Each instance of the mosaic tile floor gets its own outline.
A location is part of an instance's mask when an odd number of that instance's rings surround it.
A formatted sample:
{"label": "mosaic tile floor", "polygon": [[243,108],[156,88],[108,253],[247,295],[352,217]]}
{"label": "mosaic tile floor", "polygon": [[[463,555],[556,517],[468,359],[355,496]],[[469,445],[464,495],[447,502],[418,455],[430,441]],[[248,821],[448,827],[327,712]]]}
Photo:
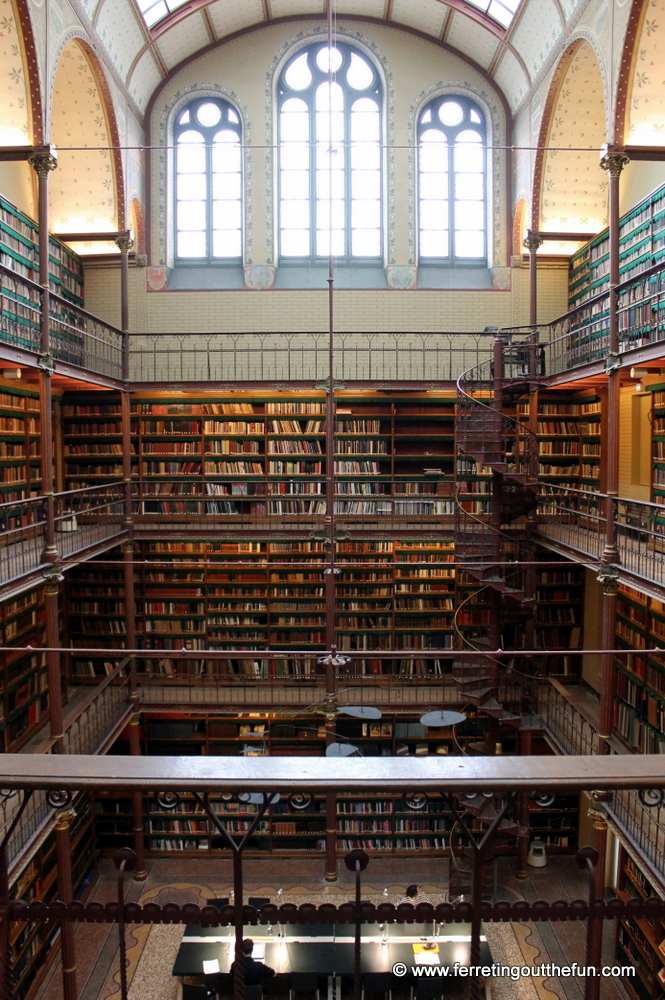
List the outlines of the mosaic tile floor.
{"label": "mosaic tile floor", "polygon": [[[486,932],[496,962],[508,965],[538,965],[552,961],[560,964],[583,963],[585,937],[579,924],[518,923],[488,925]],[[193,902],[203,905],[207,898],[229,895],[231,880],[231,862],[196,859],[188,861],[166,859],[150,862],[147,882],[128,884],[128,899],[141,902]],[[245,874],[247,894],[275,897],[281,887],[283,902],[345,901],[353,897],[353,875],[342,869],[337,884],[323,882],[321,860],[248,860]],[[178,1000],[178,983],[170,974],[182,933],[181,925],[131,928],[127,931],[129,1000]],[[76,934],[79,1000],[119,1000],[119,969],[116,927],[104,925],[80,925]],[[398,902],[408,882],[420,881],[435,904],[445,900],[445,863],[438,859],[424,859],[420,862],[373,859],[363,878],[363,899]],[[507,900],[544,898],[549,900],[580,898],[586,895],[585,879],[570,857],[553,857],[545,869],[535,869],[526,883],[515,879],[512,861],[501,859],[498,876],[498,897]],[[493,979],[491,987],[492,1000],[583,1000],[584,980],[549,978]],[[91,897],[103,903],[115,897],[115,870],[105,861]],[[54,965],[35,1000],[63,1000],[59,964]],[[600,1000],[626,1000],[625,992],[616,980],[601,980]],[[466,997],[469,985],[460,980],[454,988],[446,986],[446,1000]],[[608,925],[605,936],[605,961],[612,962],[614,929]]]}

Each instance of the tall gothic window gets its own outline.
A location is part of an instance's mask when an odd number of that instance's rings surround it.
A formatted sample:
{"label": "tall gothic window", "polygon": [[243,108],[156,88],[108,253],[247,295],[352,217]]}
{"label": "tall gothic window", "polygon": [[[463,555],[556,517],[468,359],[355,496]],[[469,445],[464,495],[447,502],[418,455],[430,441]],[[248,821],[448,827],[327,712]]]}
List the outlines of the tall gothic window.
{"label": "tall gothic window", "polygon": [[178,115],[174,129],[175,157],[175,178],[176,260],[208,263],[237,262],[242,258],[242,128],[239,115],[231,105],[222,99],[203,97],[190,102]]}
{"label": "tall gothic window", "polygon": [[332,48],[318,43],[298,52],[286,63],[278,83],[279,138],[279,205],[280,259],[311,262],[326,259],[330,252],[341,262],[376,262],[382,258],[382,171],[381,128],[382,96],[379,75],[370,61],[350,45],[339,42]]}
{"label": "tall gothic window", "polygon": [[447,264],[467,262],[484,263],[487,257],[486,132],[484,117],[478,106],[465,97],[445,95],[429,102],[420,114],[417,127],[419,190],[419,261]]}

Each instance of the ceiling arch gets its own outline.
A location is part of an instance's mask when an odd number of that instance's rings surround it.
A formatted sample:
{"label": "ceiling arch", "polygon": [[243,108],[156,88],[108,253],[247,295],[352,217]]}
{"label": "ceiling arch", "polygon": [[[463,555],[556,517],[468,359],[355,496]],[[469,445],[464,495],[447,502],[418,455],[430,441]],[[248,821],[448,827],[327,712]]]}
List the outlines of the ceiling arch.
{"label": "ceiling arch", "polygon": [[[336,17],[370,21],[414,32],[445,46],[484,69],[490,81],[502,90],[511,109],[515,110],[526,96],[582,0],[520,0],[510,27],[504,27],[473,4],[471,0],[336,0]],[[285,20],[324,18],[327,0],[190,0],[149,29],[141,14],[139,0],[82,0],[105,50],[139,108],[144,112],[156,88],[183,62],[216,43],[250,30]],[[508,7],[515,0],[504,0]]]}
{"label": "ceiling arch", "polygon": [[662,71],[662,52],[665,33],[665,0],[646,0],[634,4],[631,17],[635,22],[633,31],[627,32],[620,86],[620,100],[623,95],[623,122],[618,122],[617,134],[620,142],[623,130],[623,141],[630,145],[665,146],[665,84]]}

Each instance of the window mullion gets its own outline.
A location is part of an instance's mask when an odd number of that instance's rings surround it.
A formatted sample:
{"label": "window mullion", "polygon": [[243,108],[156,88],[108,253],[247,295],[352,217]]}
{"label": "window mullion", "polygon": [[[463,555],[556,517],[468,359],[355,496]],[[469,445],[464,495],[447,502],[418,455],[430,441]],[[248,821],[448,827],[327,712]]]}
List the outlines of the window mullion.
{"label": "window mullion", "polygon": [[344,132],[343,143],[344,165],[344,186],[345,208],[344,212],[345,226],[345,258],[348,263],[352,258],[352,180],[351,157],[351,103],[348,98],[348,93],[344,90]]}
{"label": "window mullion", "polygon": [[213,233],[212,178],[212,139],[209,134],[203,133],[206,147],[206,172],[205,176],[206,192],[206,250],[208,263],[211,263],[213,258]]}
{"label": "window mullion", "polygon": [[448,254],[450,262],[453,263],[456,257],[455,234],[455,174],[454,170],[455,162],[455,152],[456,138],[451,142],[448,134],[444,132],[447,138],[448,150]]}
{"label": "window mullion", "polygon": [[317,77],[314,73],[307,101],[309,112],[310,170],[309,183],[309,213],[310,235],[310,263],[315,263],[317,256],[317,240],[318,222],[317,199],[318,163],[318,147],[316,133],[316,101]]}

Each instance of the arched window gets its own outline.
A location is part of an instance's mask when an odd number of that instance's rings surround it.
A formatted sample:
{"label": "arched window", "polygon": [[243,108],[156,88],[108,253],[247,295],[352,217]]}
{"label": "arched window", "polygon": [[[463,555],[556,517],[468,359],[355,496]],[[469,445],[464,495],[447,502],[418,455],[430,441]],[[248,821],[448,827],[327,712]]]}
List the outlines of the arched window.
{"label": "arched window", "polygon": [[487,255],[486,153],[485,148],[486,131],[484,118],[478,106],[465,97],[445,95],[428,103],[420,114],[417,127],[419,188],[419,261],[447,264],[459,262],[485,263]]}
{"label": "arched window", "polygon": [[178,113],[174,129],[175,157],[175,213],[176,225],[175,256],[177,261],[218,262],[238,262],[242,256],[242,168],[242,126],[237,112],[226,100],[204,97],[193,101]]}
{"label": "arched window", "polygon": [[[331,249],[337,260],[357,263],[363,260],[375,263],[382,257],[382,218],[381,85],[378,73],[370,61],[350,45],[339,42],[331,49],[321,42],[301,50],[286,63],[278,82],[279,138],[280,147],[279,198],[280,259],[314,262],[327,258]],[[329,83],[329,65],[333,83]]]}

